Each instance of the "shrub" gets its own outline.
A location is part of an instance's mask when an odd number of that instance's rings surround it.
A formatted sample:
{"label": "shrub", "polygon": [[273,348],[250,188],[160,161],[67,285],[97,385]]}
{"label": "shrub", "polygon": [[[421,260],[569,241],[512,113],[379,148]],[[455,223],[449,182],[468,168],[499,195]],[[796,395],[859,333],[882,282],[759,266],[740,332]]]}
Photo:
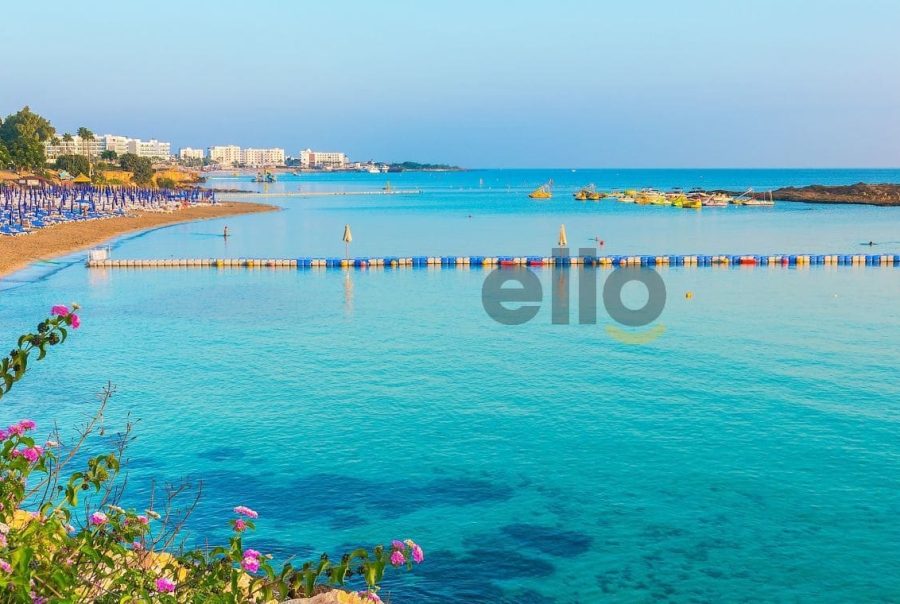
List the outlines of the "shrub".
{"label": "shrub", "polygon": [[[276,569],[270,556],[248,547],[243,536],[254,529],[258,513],[243,505],[236,506],[229,522],[232,535],[226,545],[186,551],[169,551],[200,496],[199,492],[184,512],[173,503],[184,489],[170,488],[161,502],[151,501],[144,511],[119,507],[125,486],[120,474],[122,458],[133,428],[127,424],[113,451],[90,457],[82,469],[69,473],[81,449],[94,433],[103,433],[102,416],[115,389],[109,384],[102,392],[98,411],[85,425],[71,446],[65,447],[56,433],[45,441],[35,438],[36,423],[25,418],[0,432],[0,600],[38,604],[50,602],[193,602],[250,603],[313,595],[325,585],[347,588],[353,582],[361,584],[357,600],[379,602],[377,591],[387,568],[411,568],[425,559],[420,547],[411,540],[392,542],[389,548],[358,549],[334,561],[324,554],[317,560],[296,566],[288,561]],[[0,363],[0,396],[6,395],[25,374],[31,357],[42,360],[52,348],[65,342],[70,330],[80,327],[77,304],[72,307],[54,306],[50,317],[38,324],[36,332],[20,336],[16,347]]]}

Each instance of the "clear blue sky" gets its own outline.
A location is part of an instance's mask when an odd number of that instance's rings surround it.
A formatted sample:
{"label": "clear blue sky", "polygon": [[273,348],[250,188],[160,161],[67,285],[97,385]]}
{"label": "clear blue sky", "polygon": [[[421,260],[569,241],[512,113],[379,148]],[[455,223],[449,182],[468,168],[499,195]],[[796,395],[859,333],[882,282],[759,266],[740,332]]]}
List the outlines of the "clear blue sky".
{"label": "clear blue sky", "polygon": [[5,115],[26,104],[50,118],[61,132],[85,125],[95,131],[169,140],[177,147],[222,144],[284,147],[290,155],[305,147],[347,151],[353,159],[412,160],[455,163],[470,167],[641,167],[900,166],[900,3],[896,0],[571,0],[502,2],[498,0],[232,1],[9,2],[4,5],[0,22],[0,111]]}

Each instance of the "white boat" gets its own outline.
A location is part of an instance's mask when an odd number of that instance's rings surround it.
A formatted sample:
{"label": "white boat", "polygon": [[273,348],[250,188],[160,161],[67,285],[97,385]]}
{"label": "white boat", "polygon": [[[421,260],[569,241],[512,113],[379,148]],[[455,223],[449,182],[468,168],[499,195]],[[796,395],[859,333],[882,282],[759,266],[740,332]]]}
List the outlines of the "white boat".
{"label": "white boat", "polygon": [[759,206],[770,207],[776,205],[772,197],[772,191],[767,191],[768,199],[755,199],[751,198],[744,201],[742,205],[749,206]]}
{"label": "white boat", "polygon": [[716,196],[706,196],[701,198],[701,202],[702,206],[707,207],[727,207],[729,204],[729,200],[727,199]]}
{"label": "white boat", "polygon": [[366,171],[370,174],[379,174],[381,173],[377,166],[372,166],[368,167]]}

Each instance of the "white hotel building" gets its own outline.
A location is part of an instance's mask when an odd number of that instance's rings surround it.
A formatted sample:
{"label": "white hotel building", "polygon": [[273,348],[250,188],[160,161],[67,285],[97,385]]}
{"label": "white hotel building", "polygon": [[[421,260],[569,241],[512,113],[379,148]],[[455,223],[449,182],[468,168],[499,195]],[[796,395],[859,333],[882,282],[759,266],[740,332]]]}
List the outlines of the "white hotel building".
{"label": "white hotel building", "polygon": [[44,143],[47,160],[54,160],[61,155],[82,155],[86,154],[93,157],[98,157],[105,151],[114,151],[120,156],[126,153],[132,153],[141,157],[160,159],[169,159],[171,155],[171,143],[158,141],[154,139],[147,141],[121,136],[107,134],[105,135],[98,135],[92,140],[83,141],[79,136],[73,135],[71,141],[65,141],[60,137],[55,138],[59,140],[55,145],[53,139],[49,140]]}
{"label": "white hotel building", "polygon": [[285,150],[280,148],[268,148],[264,149],[252,148],[242,149],[238,146],[231,145],[227,146],[217,146],[209,147],[208,154],[210,161],[219,164],[224,167],[229,167],[240,165],[252,167],[265,166],[280,166],[285,164]]}
{"label": "white hotel building", "polygon": [[345,154],[341,152],[327,152],[315,151],[307,149],[300,152],[300,166],[307,169],[318,168],[322,168],[341,169],[346,167],[347,163],[347,158]]}
{"label": "white hotel building", "polygon": [[262,149],[248,148],[242,150],[242,164],[253,167],[271,165],[276,165],[280,166],[285,164],[285,153],[284,149],[276,148]]}
{"label": "white hotel building", "polygon": [[212,146],[208,148],[208,156],[211,162],[219,164],[226,167],[229,167],[240,164],[242,160],[240,147],[232,145],[226,146]]}
{"label": "white hotel building", "polygon": [[203,149],[198,149],[188,147],[184,148],[180,148],[178,156],[180,160],[203,160],[205,156],[205,153]]}

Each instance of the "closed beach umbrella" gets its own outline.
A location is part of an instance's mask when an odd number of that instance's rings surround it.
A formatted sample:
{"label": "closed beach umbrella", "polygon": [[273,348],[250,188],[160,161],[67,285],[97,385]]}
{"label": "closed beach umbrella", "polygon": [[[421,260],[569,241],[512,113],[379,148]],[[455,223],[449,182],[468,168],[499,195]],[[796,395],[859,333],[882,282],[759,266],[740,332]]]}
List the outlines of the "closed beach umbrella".
{"label": "closed beach umbrella", "polygon": [[558,245],[560,247],[567,247],[568,245],[566,231],[565,226],[563,223],[560,227]]}
{"label": "closed beach umbrella", "polygon": [[346,223],[342,239],[345,243],[346,256],[349,260],[349,245],[352,241],[352,235],[350,225]]}

